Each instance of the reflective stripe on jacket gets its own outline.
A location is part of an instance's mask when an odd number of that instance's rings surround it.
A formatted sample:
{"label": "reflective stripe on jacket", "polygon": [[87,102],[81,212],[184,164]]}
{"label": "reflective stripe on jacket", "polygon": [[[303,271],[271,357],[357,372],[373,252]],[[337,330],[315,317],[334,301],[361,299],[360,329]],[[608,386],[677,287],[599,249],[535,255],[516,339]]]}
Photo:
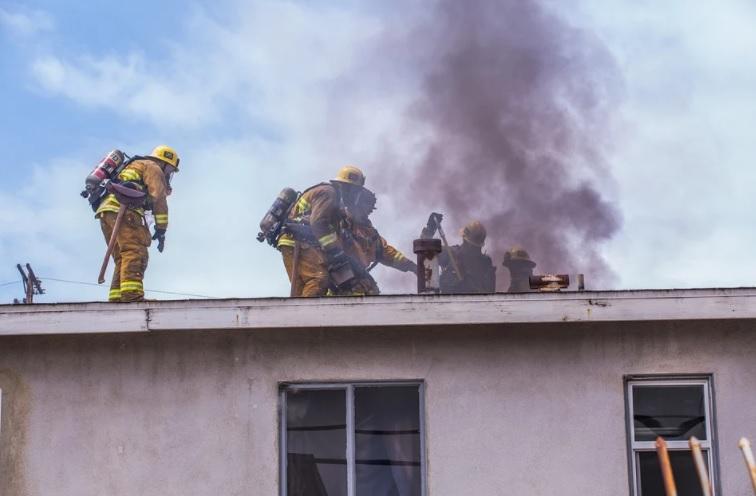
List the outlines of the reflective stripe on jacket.
{"label": "reflective stripe on jacket", "polygon": [[[120,181],[126,181],[134,183],[141,189],[146,190],[149,196],[149,201],[155,220],[156,227],[160,229],[167,229],[168,225],[167,185],[164,173],[159,165],[151,159],[134,160],[122,170],[118,177]],[[113,194],[107,194],[96,211],[96,217],[105,212],[118,212],[120,204]],[[140,216],[144,214],[144,208],[133,208]]]}
{"label": "reflective stripe on jacket", "polygon": [[[327,183],[323,183],[306,190],[297,201],[289,214],[288,220],[294,223],[309,224],[316,239],[321,249],[341,248],[341,242],[338,235],[338,227],[342,219],[338,195],[334,187]],[[294,246],[294,238],[290,233],[285,233],[279,238],[277,246]]]}
{"label": "reflective stripe on jacket", "polygon": [[398,250],[387,242],[378,232],[376,228],[368,220],[368,224],[354,225],[351,230],[353,241],[353,248],[346,247],[345,250],[367,267],[375,262],[394,268],[401,270],[409,270],[412,266],[412,262]]}

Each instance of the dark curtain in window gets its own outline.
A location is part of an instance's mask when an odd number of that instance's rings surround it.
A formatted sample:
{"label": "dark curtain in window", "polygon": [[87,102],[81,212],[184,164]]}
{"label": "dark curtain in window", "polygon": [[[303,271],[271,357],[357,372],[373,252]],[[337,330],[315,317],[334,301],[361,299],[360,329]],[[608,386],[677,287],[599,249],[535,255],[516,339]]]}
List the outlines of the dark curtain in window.
{"label": "dark curtain in window", "polygon": [[419,388],[415,386],[367,387],[356,387],[354,391],[355,411],[355,446],[356,488],[357,496],[421,496],[421,460],[420,443]]}
{"label": "dark curtain in window", "polygon": [[290,389],[287,393],[286,403],[287,459],[287,487],[289,496],[347,496],[346,433],[346,390],[324,390]]}
{"label": "dark curtain in window", "polygon": [[[690,451],[685,449],[678,451],[670,451],[669,454],[678,494],[682,496],[703,496],[703,494]],[[640,496],[666,496],[658,456],[655,451],[638,453],[638,460],[640,480]]]}

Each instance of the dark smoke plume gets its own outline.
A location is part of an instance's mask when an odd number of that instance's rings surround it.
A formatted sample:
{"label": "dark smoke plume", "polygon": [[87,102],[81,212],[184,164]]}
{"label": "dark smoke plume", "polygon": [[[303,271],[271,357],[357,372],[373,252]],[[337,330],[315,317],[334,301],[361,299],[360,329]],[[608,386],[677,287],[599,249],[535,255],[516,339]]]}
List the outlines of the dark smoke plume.
{"label": "dark smoke plume", "polygon": [[487,250],[497,266],[499,290],[507,289],[508,271],[500,266],[504,252],[514,244],[522,244],[538,264],[536,272],[585,272],[591,286],[611,283],[612,273],[599,252],[600,244],[612,237],[621,224],[617,210],[590,181],[608,177],[605,156],[621,84],[613,60],[597,39],[568,25],[535,0],[439,0],[431,17],[412,33],[406,46],[414,52],[421,80],[421,95],[409,110],[410,126],[423,130],[425,150],[404,201],[409,209],[440,210],[446,214],[447,233],[451,236],[466,221],[479,218],[488,229]]}

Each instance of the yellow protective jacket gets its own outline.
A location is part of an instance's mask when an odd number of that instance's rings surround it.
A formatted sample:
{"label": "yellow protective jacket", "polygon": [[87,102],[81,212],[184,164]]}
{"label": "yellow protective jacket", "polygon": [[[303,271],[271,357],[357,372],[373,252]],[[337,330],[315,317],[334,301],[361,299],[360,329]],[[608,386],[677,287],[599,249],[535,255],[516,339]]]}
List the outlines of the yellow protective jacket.
{"label": "yellow protective jacket", "polygon": [[[125,167],[118,176],[118,180],[133,182],[141,189],[148,193],[148,208],[152,210],[155,221],[156,228],[165,230],[168,226],[168,214],[167,193],[168,189],[164,173],[157,163],[149,159],[137,159]],[[96,211],[96,217],[105,212],[118,212],[120,204],[113,194],[107,194]],[[144,208],[131,209],[140,215],[144,214]]]}
{"label": "yellow protective jacket", "polygon": [[375,227],[368,220],[367,224],[354,224],[349,231],[351,234],[351,246],[345,246],[346,252],[361,262],[365,268],[376,262],[402,271],[409,271],[414,269],[414,264],[398,250],[391,245],[380,235]]}
{"label": "yellow protective jacket", "polygon": [[[333,186],[327,183],[322,183],[305,191],[297,201],[289,214],[288,221],[293,223],[308,224],[320,248],[325,249],[343,248],[338,232],[339,226],[343,218],[338,194]],[[294,246],[295,240],[291,234],[286,233],[280,236],[277,246]]]}

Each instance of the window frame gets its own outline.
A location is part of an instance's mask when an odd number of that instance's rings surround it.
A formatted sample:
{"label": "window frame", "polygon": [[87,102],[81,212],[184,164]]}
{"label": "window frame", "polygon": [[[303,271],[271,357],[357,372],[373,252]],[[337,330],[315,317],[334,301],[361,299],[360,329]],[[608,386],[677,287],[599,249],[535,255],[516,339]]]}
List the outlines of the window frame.
{"label": "window frame", "polygon": [[289,389],[330,390],[344,390],[346,395],[346,450],[345,454],[347,461],[347,496],[356,496],[355,437],[355,422],[354,391],[355,387],[395,387],[418,386],[418,410],[420,438],[419,442],[420,456],[421,496],[427,496],[427,466],[426,445],[425,382],[421,380],[388,380],[382,381],[313,382],[279,382],[279,410],[278,414],[279,428],[279,496],[287,496],[288,491],[287,466],[287,409],[286,394]]}
{"label": "window frame", "polygon": [[[635,441],[633,397],[633,388],[637,386],[641,387],[658,386],[703,386],[706,440],[700,440],[702,450],[708,465],[713,496],[721,495],[721,489],[719,485],[719,465],[717,443],[713,379],[712,374],[697,374],[685,375],[676,374],[672,375],[629,375],[624,377],[624,391],[625,397],[627,450],[629,474],[630,496],[641,496],[640,489],[640,474],[638,470],[638,452],[656,451],[655,441]],[[669,451],[691,450],[687,441],[666,441]]]}

